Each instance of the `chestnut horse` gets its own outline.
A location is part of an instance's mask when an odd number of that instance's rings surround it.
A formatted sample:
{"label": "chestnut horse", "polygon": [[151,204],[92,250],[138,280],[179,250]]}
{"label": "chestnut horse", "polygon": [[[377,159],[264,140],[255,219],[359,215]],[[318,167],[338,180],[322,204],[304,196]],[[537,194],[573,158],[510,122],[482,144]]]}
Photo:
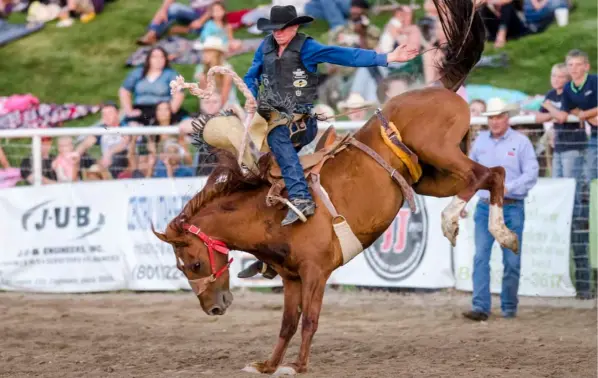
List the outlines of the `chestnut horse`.
{"label": "chestnut horse", "polygon": [[[154,232],[159,239],[173,246],[178,267],[184,272],[204,311],[210,315],[223,315],[233,299],[229,289],[228,250],[245,251],[273,267],[281,277],[284,285],[284,303],[281,327],[277,344],[269,360],[249,364],[242,370],[260,373],[292,374],[306,372],[312,339],[317,329],[326,283],[332,272],[344,263],[339,241],[334,232],[330,215],[319,196],[314,196],[317,206],[315,214],[305,223],[284,227],[279,225],[287,210],[282,207],[268,207],[265,200],[270,186],[263,176],[241,171],[234,155],[220,151],[218,164],[208,179],[206,186],[187,203],[180,215],[171,221],[164,233]],[[485,189],[491,192],[491,213],[489,228],[500,244],[514,251],[518,250],[517,237],[505,226],[502,211],[505,171],[502,167],[487,168],[469,159],[459,146],[468,135],[470,116],[468,105],[455,92],[481,56],[485,39],[484,26],[472,3],[466,0],[435,0],[444,32],[448,39],[441,68],[443,88],[435,87],[411,91],[390,99],[382,109],[383,116],[395,124],[408,148],[416,153],[423,170],[420,180],[414,183],[406,167],[384,142],[380,132],[380,120],[374,116],[352,136],[373,150],[404,177],[418,194],[437,197],[456,196],[442,214],[442,231],[454,245],[458,230],[459,214],[478,189]],[[321,182],[339,213],[343,215],[363,247],[367,248],[390,226],[404,201],[404,194],[385,169],[361,150],[350,145],[325,163],[321,170]],[[301,345],[296,363],[281,365],[290,341],[297,329],[302,316]],[[266,170],[270,155],[260,158],[260,165]]]}

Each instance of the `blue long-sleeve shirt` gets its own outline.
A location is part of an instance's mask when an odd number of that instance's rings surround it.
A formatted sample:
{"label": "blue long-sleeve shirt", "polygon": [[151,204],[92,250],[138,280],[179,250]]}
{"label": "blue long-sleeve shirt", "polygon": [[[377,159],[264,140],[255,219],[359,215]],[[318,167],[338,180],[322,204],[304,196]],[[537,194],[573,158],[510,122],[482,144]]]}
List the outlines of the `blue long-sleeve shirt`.
{"label": "blue long-sleeve shirt", "polygon": [[[303,44],[300,54],[303,63],[306,69],[311,72],[316,72],[318,63],[329,63],[337,65],[355,67],[387,66],[387,54],[379,54],[372,50],[323,45],[309,37]],[[245,82],[255,97],[258,95],[258,87],[261,82],[261,78],[263,61],[264,56],[262,50],[265,41],[262,41],[255,54],[252,64],[244,78]]]}
{"label": "blue long-sleeve shirt", "polygon": [[[505,198],[524,200],[531,188],[536,184],[539,173],[539,164],[533,146],[528,138],[521,133],[509,128],[503,136],[497,139],[493,138],[488,130],[480,132],[475,141],[470,154],[471,159],[487,167],[500,166],[504,167],[506,172],[505,184],[507,191]],[[486,190],[481,190],[476,194],[483,199],[489,199],[490,193]]]}

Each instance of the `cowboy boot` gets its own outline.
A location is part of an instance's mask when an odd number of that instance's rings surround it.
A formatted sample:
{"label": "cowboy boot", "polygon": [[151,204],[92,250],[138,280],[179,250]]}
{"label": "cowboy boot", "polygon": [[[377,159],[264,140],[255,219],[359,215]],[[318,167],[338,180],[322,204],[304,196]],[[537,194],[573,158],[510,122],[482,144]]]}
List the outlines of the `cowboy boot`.
{"label": "cowboy boot", "polygon": [[277,272],[271,267],[267,264],[263,262],[258,260],[245,269],[238,273],[238,278],[247,278],[252,277],[260,273],[262,274],[264,278],[271,279],[277,276]]}
{"label": "cowboy boot", "polygon": [[[315,202],[311,199],[304,199],[299,198],[290,200],[291,203],[306,217],[312,216],[315,212]],[[289,225],[295,222],[300,219],[299,215],[292,209],[290,207],[287,213],[281,224],[283,226]]]}

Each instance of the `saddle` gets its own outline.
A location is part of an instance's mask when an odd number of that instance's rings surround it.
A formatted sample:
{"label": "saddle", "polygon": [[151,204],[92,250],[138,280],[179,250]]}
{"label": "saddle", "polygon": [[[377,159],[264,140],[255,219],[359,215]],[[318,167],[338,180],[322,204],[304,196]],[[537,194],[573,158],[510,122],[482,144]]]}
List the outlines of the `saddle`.
{"label": "saddle", "polygon": [[[315,148],[315,152],[311,154],[300,156],[300,162],[305,173],[315,166],[331,157],[343,149],[342,144],[346,137],[340,140],[339,141],[335,130],[333,126],[330,126],[322,135],[318,140]],[[280,168],[274,159],[273,159],[268,173],[270,182],[283,178]]]}

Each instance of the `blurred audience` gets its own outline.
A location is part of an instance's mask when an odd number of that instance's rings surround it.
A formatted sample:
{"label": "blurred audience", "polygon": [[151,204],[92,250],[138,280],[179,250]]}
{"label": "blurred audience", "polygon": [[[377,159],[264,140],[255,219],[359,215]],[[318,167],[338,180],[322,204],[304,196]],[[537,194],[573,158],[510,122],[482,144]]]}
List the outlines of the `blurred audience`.
{"label": "blurred audience", "polygon": [[167,32],[169,28],[175,24],[181,24],[198,34],[201,30],[202,26],[210,16],[208,12],[211,5],[219,0],[190,0],[188,5],[183,4],[170,0],[163,0],[163,3],[154,16],[145,35],[137,40],[138,45],[153,45]]}
{"label": "blurred audience", "polygon": [[57,27],[69,27],[73,25],[75,19],[79,19],[83,23],[87,23],[94,19],[96,15],[102,12],[104,7],[104,0],[66,0],[67,6],[62,11],[60,15],[60,20],[57,24]]}
{"label": "blurred audience", "polygon": [[[371,22],[368,17],[369,4],[364,0],[352,0],[350,10],[350,18],[347,23],[336,27],[330,31],[328,38],[328,44],[346,47],[369,49],[375,49],[378,44],[381,33],[380,29]],[[318,87],[318,97],[321,102],[330,106],[335,106],[337,102],[346,97],[350,93],[353,81],[357,72],[362,71],[364,76],[375,84],[379,82],[382,78],[381,74],[377,67],[360,68],[340,66],[327,63],[323,66],[327,68],[327,75],[325,81]]]}
{"label": "blurred audience", "polygon": [[306,15],[313,17],[313,18],[326,21],[329,25],[330,30],[336,28],[345,24],[350,16],[350,10],[353,4],[353,0],[311,0],[305,4],[304,11]]}
{"label": "blurred audience", "polygon": [[145,125],[149,125],[151,120],[155,114],[157,105],[161,102],[169,102],[171,107],[171,112],[178,117],[182,117],[185,113],[181,107],[184,99],[184,94],[181,90],[172,96],[170,89],[170,82],[176,78],[178,74],[175,70],[170,67],[166,51],[160,47],[155,47],[150,50],[143,66],[134,69],[127,77],[119,90],[120,104],[127,116],[127,121],[134,121]]}
{"label": "blurred audience", "polygon": [[127,168],[118,175],[117,179],[145,178],[149,178],[153,177],[153,171],[156,160],[156,144],[150,139],[148,143],[136,143],[136,141],[132,139],[129,143],[127,158],[128,164]]}
{"label": "blurred audience", "polygon": [[[58,179],[56,173],[53,168],[52,163],[55,157],[55,155],[51,153],[52,145],[52,137],[42,137],[41,140],[42,173],[42,184],[49,184],[56,183]],[[30,184],[33,184],[34,180],[32,168],[32,157],[27,157],[22,160],[20,168],[22,178]]]}
{"label": "blurred audience", "polygon": [[108,170],[102,166],[98,164],[94,164],[86,169],[82,169],[82,179],[85,181],[97,181],[112,180],[112,176]]}
{"label": "blurred audience", "polygon": [[75,151],[73,143],[72,137],[68,136],[64,136],[57,139],[58,154],[52,163],[52,169],[56,172],[57,182],[70,182],[79,180],[80,156],[79,152]]}
{"label": "blurred audience", "polygon": [[164,144],[162,158],[157,161],[154,167],[153,177],[157,178],[188,177],[196,176],[192,168],[183,164],[183,160],[185,155],[185,149],[177,143],[172,141],[169,141]]}
{"label": "blurred audience", "polygon": [[[105,168],[108,168],[113,177],[117,177],[120,172],[126,168],[128,164],[127,159],[127,146],[131,137],[115,133],[101,136],[89,136],[82,141],[77,147],[77,151],[81,155],[94,145],[99,145],[101,149],[101,156],[100,165]],[[120,120],[118,107],[114,103],[108,102],[102,106],[102,125],[99,127],[108,128],[116,128],[124,126]]]}

